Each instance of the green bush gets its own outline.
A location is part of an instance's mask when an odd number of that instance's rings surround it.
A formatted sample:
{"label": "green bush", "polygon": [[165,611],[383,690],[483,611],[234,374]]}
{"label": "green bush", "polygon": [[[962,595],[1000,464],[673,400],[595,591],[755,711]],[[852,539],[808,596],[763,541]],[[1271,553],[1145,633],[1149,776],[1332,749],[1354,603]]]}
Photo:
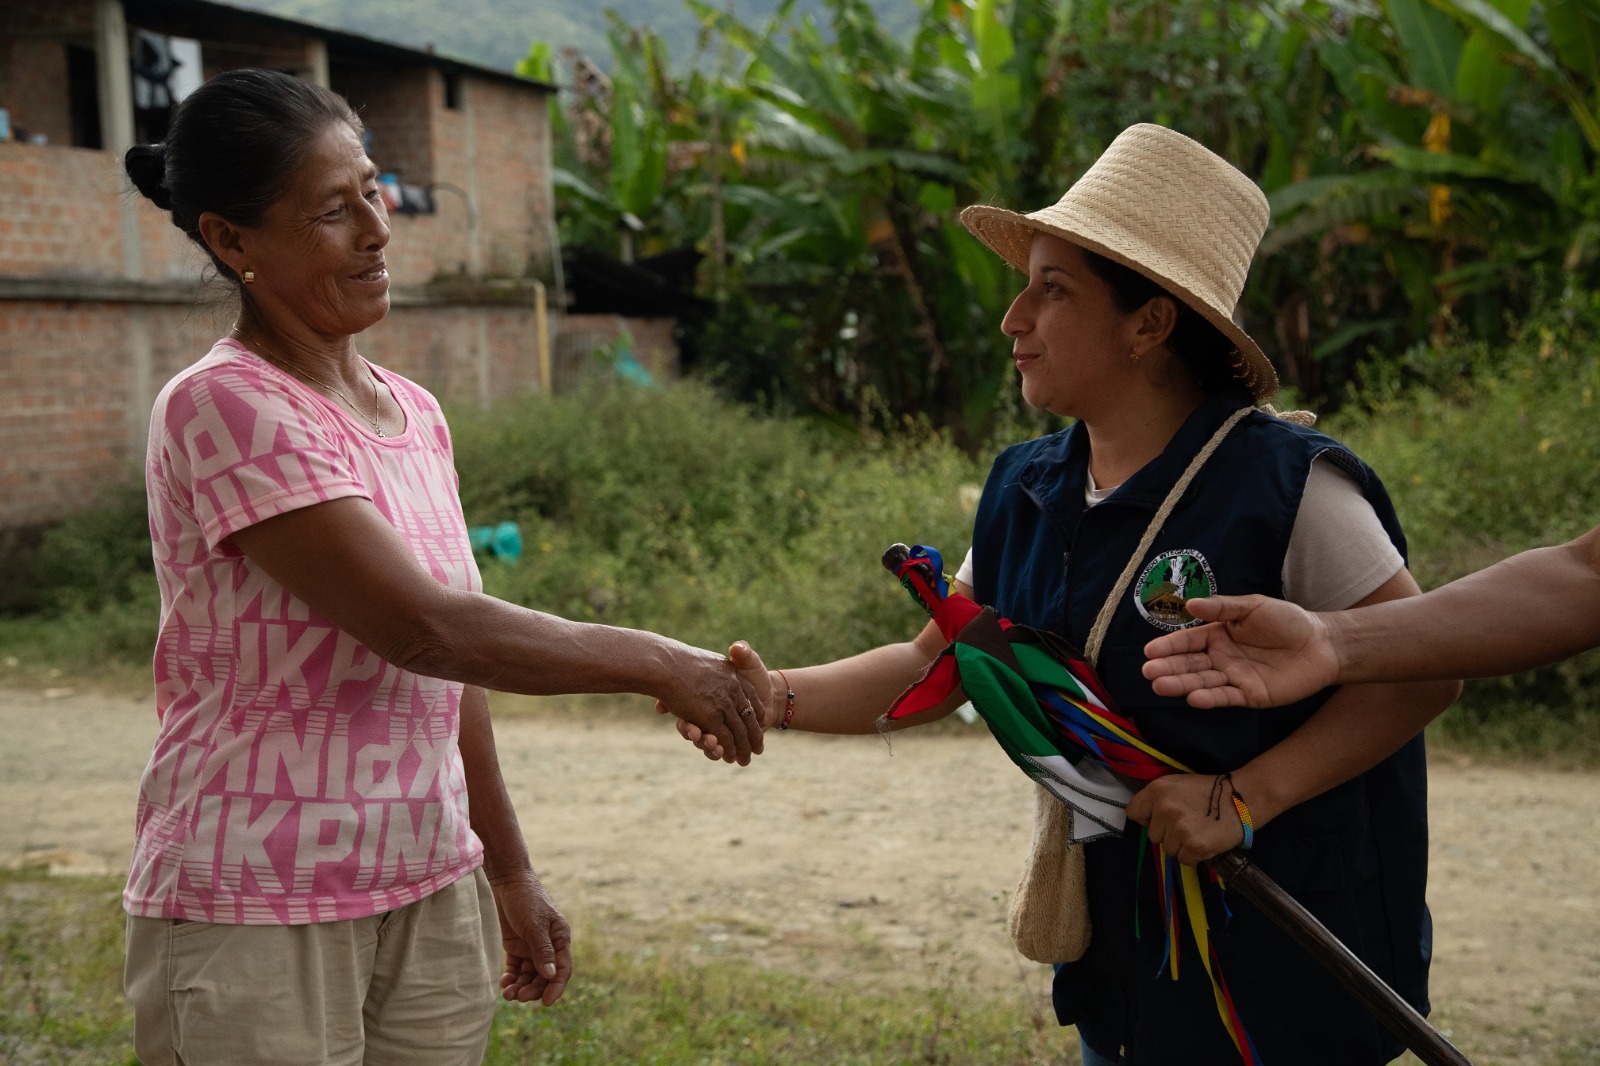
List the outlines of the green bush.
{"label": "green bush", "polygon": [[894,540],[926,542],[959,554],[970,538],[970,490],[983,472],[943,438],[922,430],[895,439],[827,436],[827,430],[793,421],[759,418],[693,382],[658,391],[595,386],[571,397],[531,396],[510,402],[486,418],[461,412],[451,417],[468,524],[519,523],[525,554],[515,565],[489,559],[483,566],[486,590],[507,600],[581,620],[654,629],[709,648],[746,638],[776,662],[832,658],[916,633],[924,619],[878,562]]}
{"label": "green bush", "polygon": [[[1426,590],[1527,548],[1564,542],[1600,520],[1600,297],[1585,293],[1559,299],[1515,329],[1504,347],[1458,342],[1413,352],[1387,369],[1375,364],[1356,400],[1327,426],[1379,471],[1393,496],[1409,540],[1412,570]],[[1566,750],[1591,761],[1600,751],[1600,653],[1590,653],[1558,665],[1499,680],[1470,682],[1460,703],[1442,721],[1446,733],[1457,739],[1475,735],[1484,746],[1519,752]],[[1395,382],[1420,368],[1433,387],[1400,387]]]}
{"label": "green bush", "polygon": [[96,610],[138,594],[138,589],[154,581],[143,484],[131,475],[125,480],[102,490],[94,507],[48,527],[9,531],[0,541],[0,574],[6,585],[0,592],[0,614],[54,614],[81,609]]}
{"label": "green bush", "polygon": [[[451,416],[468,524],[519,523],[525,546],[520,561],[482,560],[487,592],[574,619],[654,629],[709,648],[746,638],[773,663],[819,662],[911,636],[924,619],[877,561],[893,541],[932,543],[946,552],[952,570],[969,541],[972,504],[993,447],[1051,428],[1023,411],[976,461],[924,426],[909,425],[892,437],[756,414],[686,381],[658,391],[595,383],[572,395],[510,399],[493,411],[457,410]],[[1413,570],[1426,589],[1528,547],[1568,540],[1600,519],[1599,304],[1587,295],[1554,302],[1497,349],[1460,342],[1408,353],[1394,370],[1375,372],[1325,428],[1346,441],[1384,476],[1409,534]],[[141,493],[131,484],[106,506],[46,533],[38,550],[41,612],[31,618],[0,620],[0,645],[24,665],[78,675],[146,671],[157,616]],[[1600,652],[1504,680],[1476,682],[1440,725],[1449,738],[1499,751],[1561,753],[1583,761],[1600,761]],[[1431,379],[1433,390],[1398,382]]]}

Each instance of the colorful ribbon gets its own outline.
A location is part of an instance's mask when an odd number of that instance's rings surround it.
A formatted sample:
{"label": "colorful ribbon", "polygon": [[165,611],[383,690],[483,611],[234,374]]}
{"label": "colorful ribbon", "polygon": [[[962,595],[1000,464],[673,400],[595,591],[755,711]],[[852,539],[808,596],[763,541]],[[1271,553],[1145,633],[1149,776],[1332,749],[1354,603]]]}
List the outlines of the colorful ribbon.
{"label": "colorful ribbon", "polygon": [[[1122,809],[1134,791],[1130,782],[1147,782],[1172,772],[1196,772],[1145,742],[1134,722],[1120,714],[1089,663],[1056,634],[1015,624],[950,589],[936,548],[895,546],[884,559],[914,600],[931,615],[950,644],[884,716],[891,722],[939,705],[960,685],[1012,761],[1073,809],[1075,841],[1120,833],[1125,823]],[[1149,845],[1159,871],[1156,887],[1165,936],[1160,968],[1176,981],[1180,978],[1182,928],[1187,924],[1212,988],[1218,1015],[1246,1066],[1259,1066],[1259,1059],[1223,976],[1210,931],[1201,876],[1197,867],[1182,865],[1142,834],[1137,880],[1142,875],[1144,846]],[[1211,884],[1221,885],[1208,869]]]}

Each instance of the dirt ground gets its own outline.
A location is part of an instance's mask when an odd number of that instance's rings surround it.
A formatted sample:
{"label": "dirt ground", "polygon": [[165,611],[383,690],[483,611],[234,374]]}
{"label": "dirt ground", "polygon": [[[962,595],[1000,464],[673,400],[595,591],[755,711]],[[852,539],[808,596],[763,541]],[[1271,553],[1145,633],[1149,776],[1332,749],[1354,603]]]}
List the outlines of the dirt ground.
{"label": "dirt ground", "polygon": [[[595,717],[547,706],[534,715],[507,714],[496,723],[502,765],[539,870],[578,930],[618,943],[690,942],[693,950],[824,976],[1018,992],[1019,1009],[1044,1010],[1048,971],[1015,955],[1004,932],[1004,908],[1029,836],[1030,787],[983,731],[896,734],[892,754],[881,739],[775,735],[766,756],[748,769],[706,763],[643,707],[634,718],[613,710]],[[1593,828],[1600,813],[1600,774],[1553,773],[1439,756],[1431,765],[1431,904],[1434,916],[1433,1019],[1483,1066],[1600,1062],[1600,853]],[[120,871],[129,854],[134,791],[155,728],[151,701],[70,692],[0,691],[0,865],[46,865],[59,872]]]}

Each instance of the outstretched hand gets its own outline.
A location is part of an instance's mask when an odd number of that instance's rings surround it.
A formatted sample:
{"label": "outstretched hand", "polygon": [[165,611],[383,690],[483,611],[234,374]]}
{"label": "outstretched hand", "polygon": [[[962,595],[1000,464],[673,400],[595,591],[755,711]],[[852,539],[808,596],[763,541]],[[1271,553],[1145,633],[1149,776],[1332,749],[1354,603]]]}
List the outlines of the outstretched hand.
{"label": "outstretched hand", "polygon": [[[728,656],[745,690],[753,695],[756,705],[760,710],[757,721],[761,732],[776,726],[786,702],[782,694],[775,691],[770,674],[759,655],[743,640],[730,646]],[[703,729],[693,722],[680,718],[676,725],[681,736],[702,751],[706,758],[714,760],[726,760],[728,756],[723,744],[715,734]],[[667,708],[658,701],[656,707],[658,713],[667,713]],[[746,764],[749,759],[742,759],[740,764]]]}
{"label": "outstretched hand", "polygon": [[568,924],[535,874],[530,870],[503,878],[491,879],[505,955],[504,970],[500,980],[502,998],[514,1002],[539,1002],[547,1006],[559,999],[572,975],[571,933]]}
{"label": "outstretched hand", "polygon": [[1237,706],[1263,708],[1287,705],[1311,695],[1337,680],[1338,660],[1324,622],[1317,616],[1285,601],[1255,595],[1239,597],[1226,596],[1191,599],[1185,605],[1190,614],[1211,624],[1174,632],[1148,642],[1143,673],[1159,696],[1185,696],[1189,704],[1198,708]]}

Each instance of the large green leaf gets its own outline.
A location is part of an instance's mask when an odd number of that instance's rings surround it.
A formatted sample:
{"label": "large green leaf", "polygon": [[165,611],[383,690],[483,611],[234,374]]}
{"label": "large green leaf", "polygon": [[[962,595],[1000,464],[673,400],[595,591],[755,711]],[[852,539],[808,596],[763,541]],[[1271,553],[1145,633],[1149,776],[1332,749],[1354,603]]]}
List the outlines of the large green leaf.
{"label": "large green leaf", "polygon": [[[1391,101],[1391,91],[1401,84],[1401,78],[1386,56],[1357,39],[1350,38],[1345,40],[1321,40],[1317,45],[1317,59],[1333,76],[1341,95],[1349,106],[1343,117],[1346,122],[1358,122],[1365,125],[1376,135],[1403,136],[1412,139],[1421,132],[1423,123],[1419,122],[1414,108],[1404,108]],[[1415,127],[1414,136],[1406,127]]]}
{"label": "large green leaf", "polygon": [[1446,15],[1422,0],[1384,0],[1390,23],[1404,50],[1407,71],[1412,85],[1443,97],[1449,97],[1454,89],[1463,36],[1457,25]]}
{"label": "large green leaf", "polygon": [[[1397,212],[1402,206],[1424,203],[1427,195],[1425,182],[1415,176],[1391,168],[1348,175],[1339,180],[1321,184],[1318,196],[1287,217],[1280,219],[1275,214],[1274,223],[1259,247],[1258,256],[1267,259],[1297,241],[1324,233],[1337,227],[1360,223],[1369,223]],[[1294,186],[1283,192],[1289,197]]]}
{"label": "large green leaf", "polygon": [[572,193],[588,204],[591,209],[605,212],[610,216],[615,217],[615,205],[609,194],[596,188],[581,176],[564,168],[554,167],[550,170],[553,188]]}
{"label": "large green leaf", "polygon": [[750,144],[793,155],[818,160],[838,159],[847,154],[849,147],[823,130],[804,120],[794,109],[805,104],[783,87],[763,85],[757,88],[758,98],[752,110],[752,129],[748,139]]}
{"label": "large green leaf", "polygon": [[[741,22],[731,14],[695,0],[687,1],[711,30],[721,34],[750,57],[750,66],[743,74],[749,76],[756,64],[765,69],[764,80],[787,88],[795,98],[808,102],[808,117],[816,128],[837,130],[854,123],[853,107],[848,92],[843,89],[829,67],[815,60],[828,52],[813,26],[806,23],[788,23],[789,40],[787,49],[779,45],[776,32],[755,30]],[[783,5],[773,20],[773,31],[792,6],[792,0]]]}
{"label": "large green leaf", "polygon": [[1352,184],[1354,177],[1346,173],[1337,173],[1312,177],[1289,184],[1272,191],[1267,196],[1273,220],[1281,220],[1310,205],[1344,193]]}
{"label": "large green leaf", "polygon": [[871,149],[864,151],[844,154],[835,161],[839,174],[849,176],[887,165],[906,172],[926,177],[936,177],[959,182],[968,176],[967,168],[941,155],[889,149]]}
{"label": "large green leaf", "polygon": [[1020,104],[1020,88],[1017,76],[1008,68],[1016,52],[1009,26],[1002,20],[997,0],[979,0],[972,15],[977,63],[971,83],[972,104],[979,121],[993,130],[997,139],[1004,141],[1013,127]]}
{"label": "large green leaf", "polygon": [[1324,339],[1313,348],[1310,354],[1313,361],[1320,361],[1343,352],[1358,340],[1391,331],[1397,324],[1393,319],[1382,318],[1378,319],[1358,319],[1344,322],[1330,335]]}
{"label": "large green leaf", "polygon": [[665,152],[658,114],[639,99],[639,87],[628,78],[613,78],[611,109],[612,151],[611,188],[614,201],[619,209],[647,220],[661,195],[665,171]]}
{"label": "large green leaf", "polygon": [[[1456,74],[1455,93],[1456,98],[1471,105],[1485,118],[1497,117],[1505,102],[1505,92],[1512,79],[1513,73],[1507,42],[1497,33],[1485,26],[1475,26],[1463,47]],[[1494,6],[1517,30],[1525,26],[1532,6],[1532,0],[1492,0]]]}
{"label": "large green leaf", "polygon": [[1588,84],[1593,95],[1587,105],[1590,113],[1600,113],[1600,3],[1595,0],[1549,0],[1545,5],[1546,20],[1549,25],[1552,45],[1562,63]]}
{"label": "large green leaf", "polygon": [[1593,149],[1600,152],[1600,109],[1586,99],[1562,65],[1487,0],[1433,0],[1438,4],[1460,14],[1470,23],[1494,35],[1543,74],[1567,103],[1570,112],[1583,130]]}
{"label": "large green leaf", "polygon": [[1542,177],[1538,169],[1526,167],[1509,160],[1492,162],[1448,152],[1436,152],[1404,145],[1374,146],[1369,152],[1372,157],[1388,162],[1400,170],[1432,181],[1444,179],[1489,179],[1533,186],[1542,185]]}
{"label": "large green leaf", "polygon": [[1566,67],[1575,72],[1600,93],[1600,4],[1593,0],[1547,0],[1544,6],[1553,49]]}
{"label": "large green leaf", "polygon": [[1487,31],[1540,69],[1552,71],[1556,69],[1555,61],[1523,31],[1520,19],[1514,19],[1509,12],[1489,0],[1433,0],[1441,10],[1459,16],[1469,24]]}

